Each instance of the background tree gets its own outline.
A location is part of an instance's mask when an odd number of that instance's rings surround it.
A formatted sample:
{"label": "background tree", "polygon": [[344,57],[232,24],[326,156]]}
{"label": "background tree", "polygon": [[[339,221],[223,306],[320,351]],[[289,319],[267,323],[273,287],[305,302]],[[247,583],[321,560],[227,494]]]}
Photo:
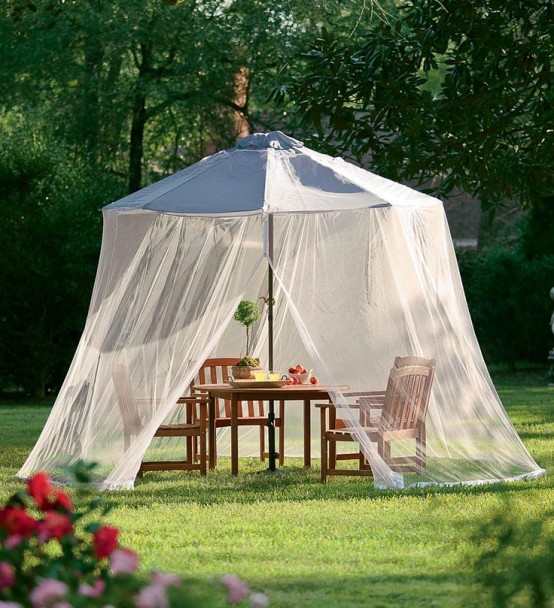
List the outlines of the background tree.
{"label": "background tree", "polygon": [[223,3],[219,0],[131,0],[111,2],[107,0],[6,0],[0,7],[0,57],[2,61],[0,131],[0,388],[23,386],[28,393],[43,394],[47,387],[59,387],[84,324],[100,245],[101,207],[125,194],[199,160],[207,154],[233,144],[239,129],[272,129],[287,122],[287,109],[265,102],[272,82],[271,69],[298,56],[319,27],[338,17],[350,32],[363,2],[328,0],[294,4],[286,0],[235,0]]}
{"label": "background tree", "polygon": [[500,0],[480,0],[469,3],[458,0],[412,2],[400,0],[397,15],[367,25],[364,36],[343,37],[325,29],[308,53],[305,70],[294,73],[288,91],[303,115],[304,125],[316,129],[311,143],[324,150],[348,154],[363,164],[369,162],[376,172],[395,179],[414,179],[442,198],[458,188],[479,197],[485,210],[495,210],[507,199],[516,200],[533,212],[524,248],[528,257],[554,252],[554,130],[554,92],[552,74],[554,47],[554,5],[547,0],[507,3]]}
{"label": "background tree", "polygon": [[98,244],[101,234],[101,219],[98,209],[99,200],[119,197],[123,192],[119,184],[108,175],[86,165],[64,148],[54,145],[48,132],[40,131],[31,119],[13,118],[9,122],[4,118],[0,148],[0,286],[0,389],[22,387],[33,396],[44,396],[47,388],[55,388],[60,385],[81,332],[91,293],[97,262]]}

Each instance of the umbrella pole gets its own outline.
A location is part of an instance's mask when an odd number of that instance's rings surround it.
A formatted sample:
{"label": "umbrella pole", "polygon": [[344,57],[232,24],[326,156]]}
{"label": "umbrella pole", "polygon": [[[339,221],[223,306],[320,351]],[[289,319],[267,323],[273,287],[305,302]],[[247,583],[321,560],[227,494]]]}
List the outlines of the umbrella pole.
{"label": "umbrella pole", "polygon": [[[273,309],[274,305],[273,292],[273,271],[271,262],[268,265],[268,359],[269,371],[272,371],[274,367],[273,356]],[[270,399],[267,424],[268,432],[269,466],[269,471],[276,471],[275,435],[275,419],[274,400]],[[268,220],[268,255],[269,261],[272,262],[273,252],[273,216],[269,213]]]}

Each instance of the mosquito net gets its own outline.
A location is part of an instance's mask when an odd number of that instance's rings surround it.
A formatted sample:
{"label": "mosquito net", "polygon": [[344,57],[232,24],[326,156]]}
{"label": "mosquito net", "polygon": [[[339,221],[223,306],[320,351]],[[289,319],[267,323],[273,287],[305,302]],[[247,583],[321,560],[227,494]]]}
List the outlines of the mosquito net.
{"label": "mosquito net", "polygon": [[[372,469],[376,486],[386,488],[416,484],[481,483],[537,476],[543,473],[525,448],[509,420],[490,379],[472,328],[442,203],[343,162],[312,151],[280,133],[246,137],[232,151],[224,151],[105,208],[103,241],[97,276],[86,325],[68,374],[41,436],[18,475],[24,478],[41,469],[63,481],[64,466],[81,459],[98,462],[97,481],[103,488],[132,488],[142,458],[167,460],[183,450],[176,440],[152,438],[160,423],[179,420],[178,397],[186,393],[203,361],[210,356],[241,356],[244,335],[232,316],[240,300],[267,297],[269,264],[274,271],[274,368],[284,371],[297,362],[312,370],[328,388],[339,417],[351,428]],[[384,391],[396,356],[420,356],[436,361],[423,440],[397,436],[384,453],[360,416],[360,404],[368,391]],[[124,425],[113,380],[114,365],[126,366],[134,394],[147,404],[141,410],[143,429],[127,446],[124,442]],[[285,451],[287,457],[300,456],[304,450],[301,406],[289,401],[286,406]],[[256,430],[240,430],[239,447],[241,456],[257,455],[259,435]],[[254,331],[254,354],[267,360],[268,337],[265,315]],[[312,456],[319,457],[318,416],[312,415]],[[229,430],[218,430],[218,455],[229,453]],[[393,463],[413,459],[417,452],[421,467],[407,472]]]}

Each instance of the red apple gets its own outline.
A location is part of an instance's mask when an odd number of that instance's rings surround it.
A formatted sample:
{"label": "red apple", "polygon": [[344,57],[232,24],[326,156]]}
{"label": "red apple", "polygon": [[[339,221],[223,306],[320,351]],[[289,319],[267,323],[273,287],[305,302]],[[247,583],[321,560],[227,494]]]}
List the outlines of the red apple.
{"label": "red apple", "polygon": [[319,381],[317,377],[313,376],[310,379],[311,384],[318,384]]}
{"label": "red apple", "polygon": [[296,364],[296,371],[299,373],[304,373],[305,371],[302,365],[298,364],[297,366]]}
{"label": "red apple", "polygon": [[291,381],[292,379],[292,384],[295,385],[299,384],[299,380],[296,376],[292,376]]}

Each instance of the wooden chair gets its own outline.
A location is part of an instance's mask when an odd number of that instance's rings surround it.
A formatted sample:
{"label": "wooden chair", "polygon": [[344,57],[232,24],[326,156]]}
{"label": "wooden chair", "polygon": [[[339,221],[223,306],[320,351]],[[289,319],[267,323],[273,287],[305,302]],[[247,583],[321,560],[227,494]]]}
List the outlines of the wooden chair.
{"label": "wooden chair", "polygon": [[[393,364],[395,368],[418,365],[425,366],[435,365],[435,360],[417,356],[396,356]],[[343,453],[337,454],[334,443],[330,447],[330,457],[339,460],[359,460],[360,465],[360,469],[365,468],[366,460],[362,452],[350,453]],[[383,403],[386,391],[382,391],[376,391],[352,393],[344,393],[345,396],[370,397],[373,403],[379,402]],[[336,430],[347,426],[345,422],[340,418],[336,418]]]}
{"label": "wooden chair", "polygon": [[[195,390],[194,386],[198,384],[210,384],[225,383],[231,374],[231,367],[237,364],[240,359],[234,358],[213,358],[205,361],[199,371],[195,380],[191,385],[190,394],[194,397],[204,397],[204,395]],[[265,432],[267,424],[267,416],[264,401],[238,402],[238,426],[259,426],[260,440],[260,460],[264,461],[267,454],[265,450]],[[231,427],[231,408],[229,400],[218,400],[221,402],[216,404],[215,428]],[[284,461],[284,426],[285,416],[284,401],[279,401],[279,415],[275,417],[275,425],[279,430],[278,459],[281,467]],[[214,454],[214,463],[217,459],[217,454]]]}
{"label": "wooden chair", "polygon": [[[406,472],[410,471],[422,473],[426,466],[426,441],[425,424],[435,367],[435,360],[427,360],[429,365],[413,365],[391,368],[385,393],[358,393],[357,403],[351,406],[358,409],[361,428],[370,441],[377,443],[378,453],[393,470]],[[365,458],[359,455],[359,469],[337,469],[336,443],[344,441],[356,441],[353,428],[349,428],[343,420],[338,421],[334,404],[317,404],[321,411],[321,479],[325,482],[328,475],[372,475],[371,469]],[[392,457],[391,452],[391,441],[415,440],[415,454],[411,456]]]}
{"label": "wooden chair", "polygon": [[[185,397],[177,401],[185,406],[185,422],[160,425],[154,434],[155,437],[186,437],[186,459],[173,461],[142,461],[137,477],[142,477],[144,472],[148,471],[169,470],[199,470],[202,476],[207,474],[207,400],[193,397]],[[140,414],[140,406],[151,406],[153,401],[146,399],[137,399],[134,394],[128,369],[125,365],[115,364],[112,369],[112,377],[114,384],[118,403],[123,420],[124,434],[124,451],[128,450],[132,437],[138,435],[144,427]]]}

